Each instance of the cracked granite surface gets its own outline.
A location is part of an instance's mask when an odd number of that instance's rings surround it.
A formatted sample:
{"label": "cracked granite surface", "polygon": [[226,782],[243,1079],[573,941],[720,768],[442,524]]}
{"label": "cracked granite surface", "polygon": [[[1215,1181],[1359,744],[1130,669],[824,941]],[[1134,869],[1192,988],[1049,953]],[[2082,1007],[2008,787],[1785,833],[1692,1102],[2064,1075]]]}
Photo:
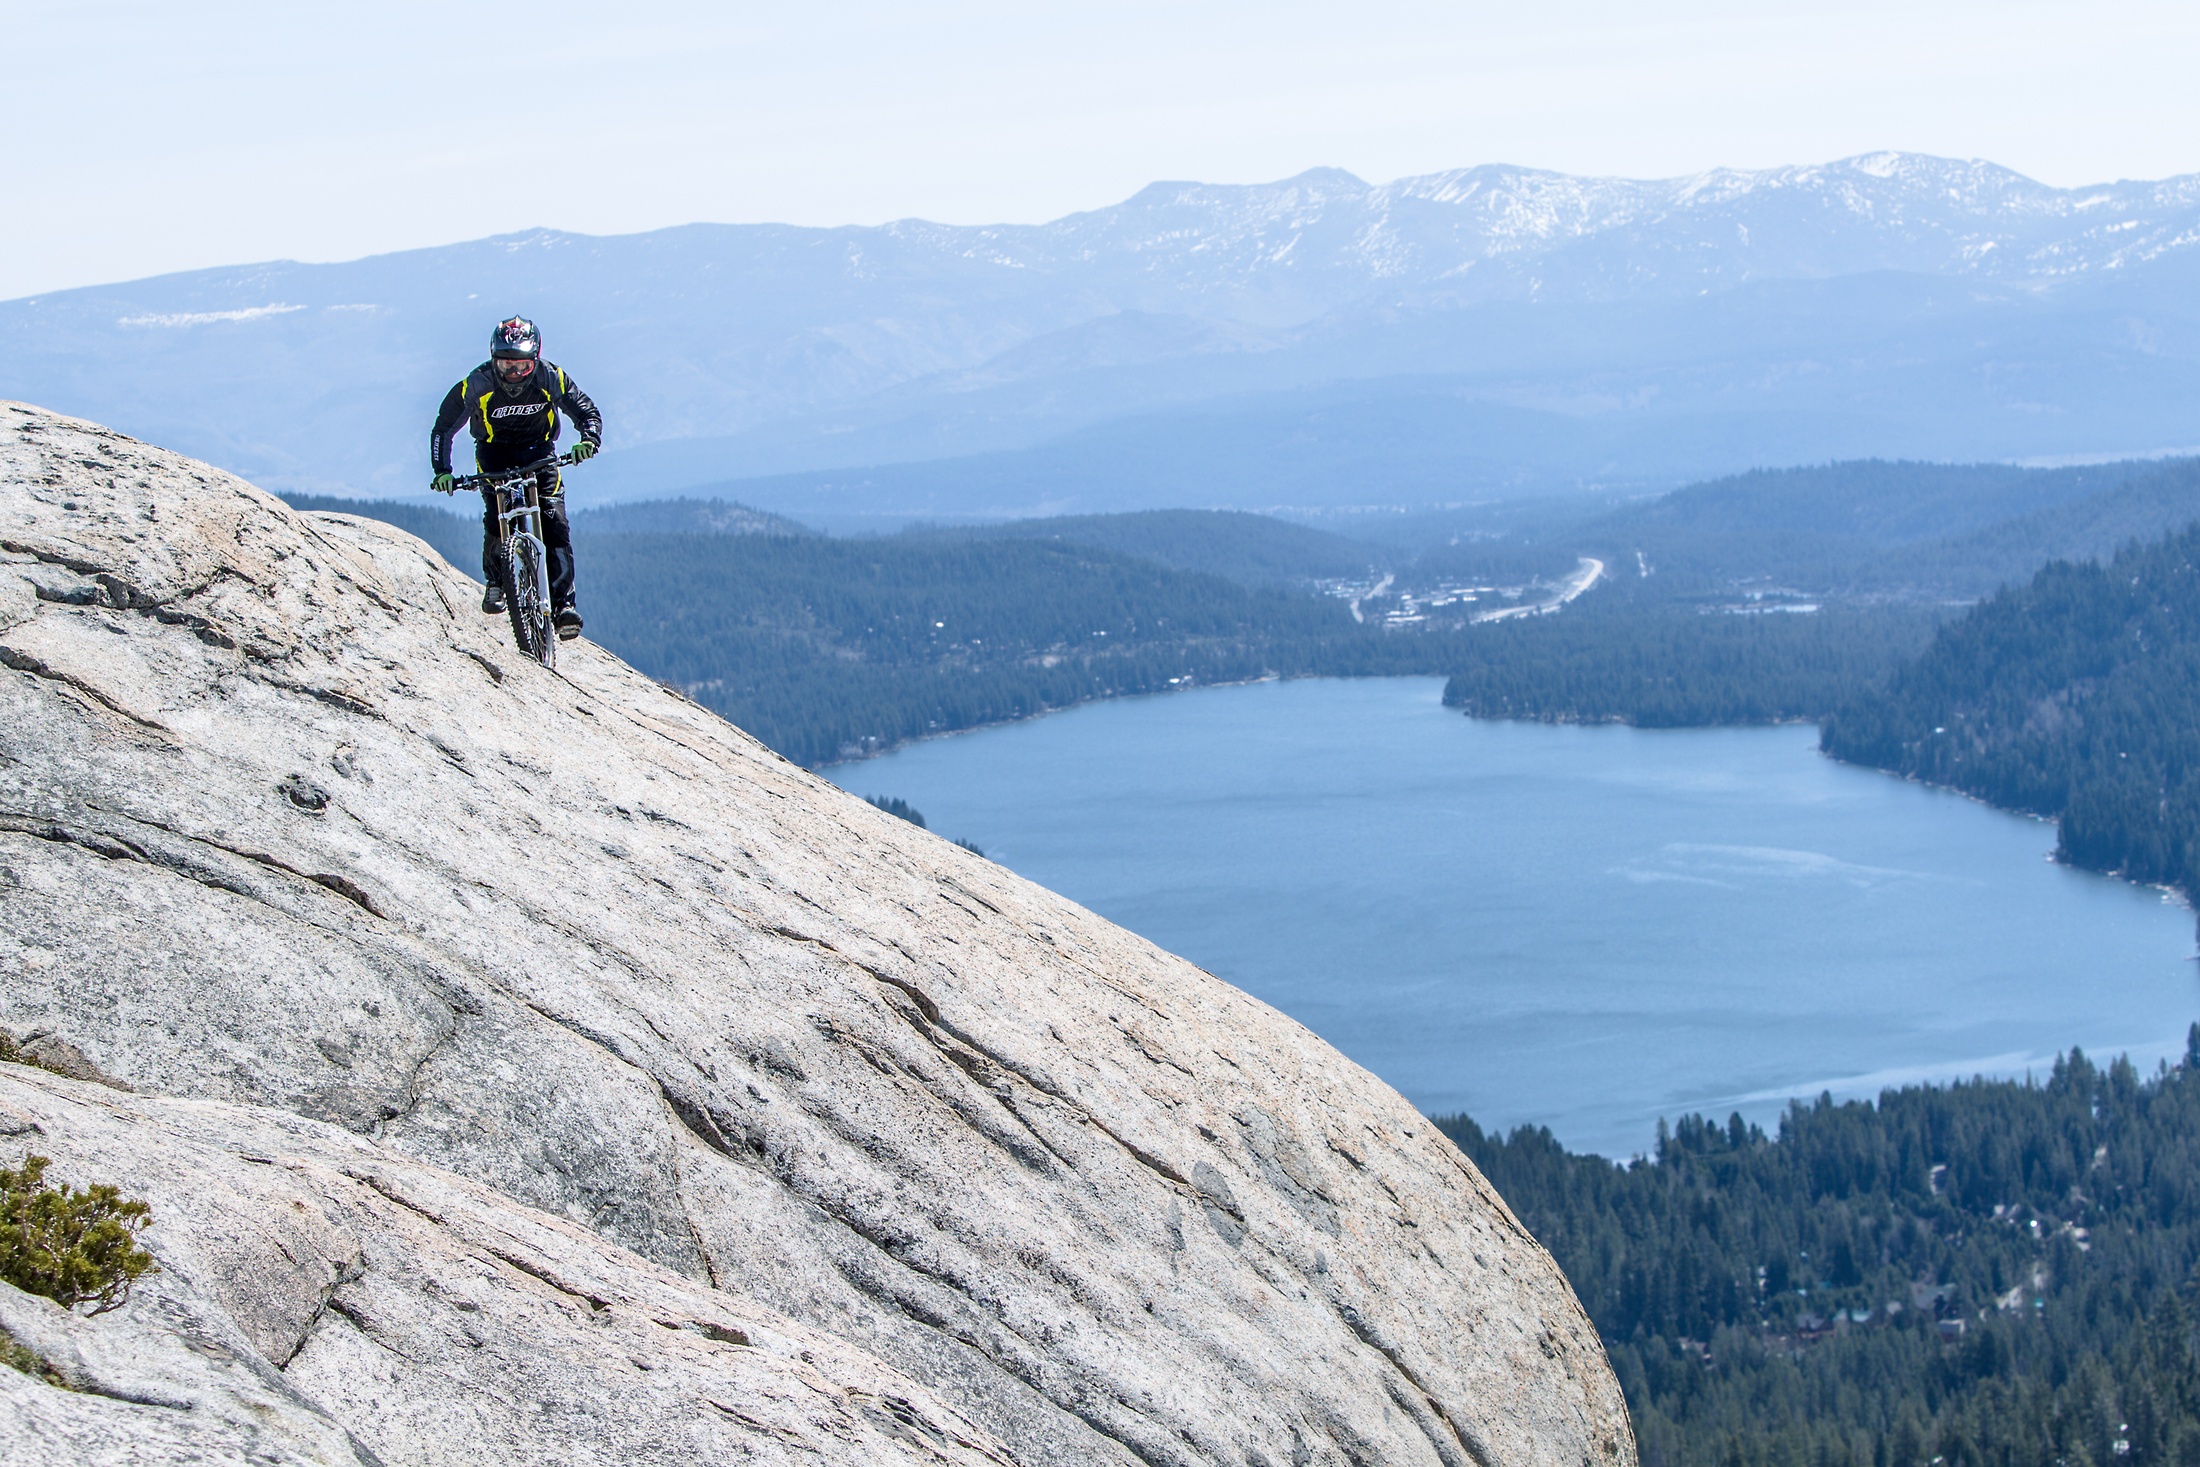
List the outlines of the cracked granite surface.
{"label": "cracked granite surface", "polygon": [[[921,1395],[977,1451],[1024,1463],[1633,1465],[1624,1407],[1591,1327],[1556,1269],[1467,1161],[1395,1093],[1267,1006],[1066,901],[832,787],[587,643],[569,644],[554,675],[517,657],[467,581],[401,531],[339,516],[305,515],[210,467],[20,404],[0,404],[0,1021],[20,1038],[68,1044],[135,1095],[57,1079],[52,1104],[100,1106],[98,1157],[152,1159],[185,1099],[209,1158],[227,1128],[303,1125],[300,1158],[354,1145],[542,1229],[584,1230],[606,1257],[821,1336]],[[534,1460],[468,1392],[528,1389],[486,1371],[403,1398],[420,1431],[393,1445],[366,1427],[376,1355],[252,1341],[286,1387],[385,1460]],[[330,1298],[363,1297],[410,1247],[373,1241],[403,1220],[354,1195],[361,1274]],[[793,1450],[767,1416],[718,1413],[759,1454]],[[855,1416],[912,1453],[937,1449],[884,1408]],[[155,1244],[195,1246],[172,1212]],[[827,1455],[869,1458],[820,1425]]]}

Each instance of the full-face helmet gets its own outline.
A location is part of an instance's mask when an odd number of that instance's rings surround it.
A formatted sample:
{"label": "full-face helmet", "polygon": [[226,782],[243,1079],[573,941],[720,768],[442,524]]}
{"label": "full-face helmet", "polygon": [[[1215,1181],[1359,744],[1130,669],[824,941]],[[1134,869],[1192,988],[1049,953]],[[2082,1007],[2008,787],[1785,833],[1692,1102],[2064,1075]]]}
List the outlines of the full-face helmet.
{"label": "full-face helmet", "polygon": [[530,380],[541,355],[540,333],[528,318],[516,316],[500,322],[492,331],[490,350],[492,367],[499,382],[507,386],[517,386]]}

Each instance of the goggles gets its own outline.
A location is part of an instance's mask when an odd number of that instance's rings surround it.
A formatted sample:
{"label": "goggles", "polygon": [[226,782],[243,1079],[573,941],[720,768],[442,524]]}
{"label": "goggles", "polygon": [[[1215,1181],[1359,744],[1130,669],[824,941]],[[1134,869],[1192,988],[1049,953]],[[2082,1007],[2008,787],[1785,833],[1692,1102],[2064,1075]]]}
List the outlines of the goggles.
{"label": "goggles", "polygon": [[535,361],[529,358],[497,358],[494,362],[494,369],[498,379],[509,382],[523,381],[532,376],[535,370]]}

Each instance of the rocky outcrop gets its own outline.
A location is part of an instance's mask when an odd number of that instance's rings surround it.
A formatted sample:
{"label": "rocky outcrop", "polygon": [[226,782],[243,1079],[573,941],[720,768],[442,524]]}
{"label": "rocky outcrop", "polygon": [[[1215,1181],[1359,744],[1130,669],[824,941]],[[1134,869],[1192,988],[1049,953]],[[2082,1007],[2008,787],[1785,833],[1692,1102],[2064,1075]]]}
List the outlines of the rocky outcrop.
{"label": "rocky outcrop", "polygon": [[0,1134],[77,1175],[112,1180],[151,1202],[160,1218],[160,1272],[140,1282],[120,1315],[87,1320],[0,1283],[0,1327],[66,1389],[28,1373],[0,1372],[0,1461],[157,1460],[597,1464],[635,1461],[816,1460],[1001,1466],[1011,1460],[996,1441],[871,1355],[636,1257],[590,1232],[329,1125],[262,1108],[121,1095],[0,1066]]}
{"label": "rocky outcrop", "polygon": [[[6,1100],[66,1180],[116,1179],[153,1200],[160,1277],[125,1314],[40,1324],[55,1349],[199,1374],[174,1389],[269,1401],[305,1461],[343,1446],[396,1461],[615,1460],[645,1436],[657,1461],[779,1456],[1041,1463],[1631,1464],[1626,1414],[1594,1333],[1556,1269],[1465,1159],[1399,1097],[1296,1023],[1067,901],[841,792],[584,642],[566,647],[555,676],[516,658],[470,584],[408,536],[372,522],[297,513],[233,478],[85,424],[6,404],[0,432],[0,1021],[31,1044],[70,1045],[90,1079],[8,1070]],[[54,1432],[116,1430],[90,1397],[42,1416]],[[14,1295],[0,1322],[45,1316]]]}

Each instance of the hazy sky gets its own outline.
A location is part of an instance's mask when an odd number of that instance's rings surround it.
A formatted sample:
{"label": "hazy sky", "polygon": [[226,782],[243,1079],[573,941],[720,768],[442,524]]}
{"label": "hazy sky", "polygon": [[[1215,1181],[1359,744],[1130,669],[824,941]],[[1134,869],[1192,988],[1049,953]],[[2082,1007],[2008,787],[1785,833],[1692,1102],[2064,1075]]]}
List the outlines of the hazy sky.
{"label": "hazy sky", "polygon": [[1266,0],[807,0],[802,4],[359,4],[0,0],[0,298],[180,269],[274,258],[338,259],[540,225],[610,234],[698,220],[865,223],[915,215],[957,222],[1034,221],[1113,202],[1158,178],[1250,183],[1333,164],[1375,180],[1490,161],[1640,177],[1823,160],[1887,147],[1992,159],[2058,185],[2200,170],[2200,5],[2107,0],[2081,4],[1992,0],[1542,0],[1541,4]]}

